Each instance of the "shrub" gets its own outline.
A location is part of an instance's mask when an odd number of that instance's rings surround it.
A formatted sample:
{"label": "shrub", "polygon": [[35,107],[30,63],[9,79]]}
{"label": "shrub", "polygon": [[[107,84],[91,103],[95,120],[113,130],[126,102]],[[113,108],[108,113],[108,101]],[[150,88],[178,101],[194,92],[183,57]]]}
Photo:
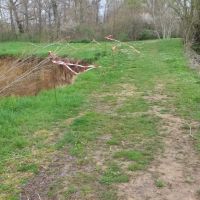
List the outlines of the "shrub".
{"label": "shrub", "polygon": [[143,30],[139,35],[139,38],[137,39],[142,40],[157,39],[157,36],[156,36],[154,31],[149,29],[147,29]]}

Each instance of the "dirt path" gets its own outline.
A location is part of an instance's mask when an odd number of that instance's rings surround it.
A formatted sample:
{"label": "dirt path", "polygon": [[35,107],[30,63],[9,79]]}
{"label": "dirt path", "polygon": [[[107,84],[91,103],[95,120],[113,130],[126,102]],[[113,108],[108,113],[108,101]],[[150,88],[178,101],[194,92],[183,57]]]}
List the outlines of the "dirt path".
{"label": "dirt path", "polygon": [[[120,199],[135,200],[196,200],[200,199],[200,159],[196,152],[194,148],[193,139],[191,136],[191,131],[189,127],[192,127],[193,132],[198,126],[198,123],[193,122],[189,124],[183,119],[179,117],[172,114],[164,113],[161,111],[165,108],[157,106],[153,106],[151,112],[156,116],[160,118],[161,122],[160,132],[163,137],[164,152],[159,155],[153,162],[146,172],[142,172],[139,174],[128,183],[122,184],[118,187]],[[156,94],[147,98],[150,102],[154,103],[166,100],[166,96],[161,93],[162,87],[163,86],[159,85],[156,90]]]}
{"label": "dirt path", "polygon": [[[168,98],[163,91],[163,85],[158,85],[155,90],[154,94],[144,98],[152,104],[152,108],[148,114],[158,117],[160,120],[159,132],[163,140],[163,152],[159,152],[158,155],[147,170],[139,172],[140,173],[133,172],[131,180],[127,183],[117,185],[119,200],[196,200],[200,199],[200,159],[194,147],[192,135],[199,126],[199,124],[195,122],[188,123],[187,121],[173,114],[172,110],[166,112],[167,108],[158,105],[164,101],[168,102]],[[67,152],[63,152],[59,157],[52,161],[52,165],[40,172],[40,174],[31,180],[25,187],[22,194],[21,199],[24,200],[31,199],[29,200],[52,199],[65,199],[60,188],[61,194],[55,192],[58,191],[51,191],[51,187],[62,181],[63,177],[65,187],[70,186],[71,182],[77,174],[82,173],[94,176],[97,176],[95,166],[103,168],[105,159],[111,156],[112,160],[112,151],[117,151],[114,149],[110,150],[104,145],[111,136],[107,135],[100,138],[96,141],[94,150],[91,155],[87,155],[92,159],[87,163],[80,166],[75,158],[69,156]],[[96,180],[89,183],[95,191],[101,190],[106,192],[107,188],[98,183]],[[71,199],[87,199],[95,200],[100,198],[93,192],[89,196],[82,198],[78,192]],[[78,185],[87,184],[79,179]],[[74,119],[70,119],[69,124]],[[53,193],[49,197],[49,192]],[[127,92],[127,94],[133,94]]]}
{"label": "dirt path", "polygon": [[[52,160],[51,164],[45,168],[40,171],[38,175],[32,178],[22,189],[20,197],[21,200],[58,200],[67,199],[82,200],[83,198],[79,191],[76,192],[69,197],[65,197],[64,190],[69,187],[75,182],[81,189],[84,185],[83,184],[89,185],[92,189],[91,194],[85,194],[84,199],[93,200],[100,199],[98,192],[101,191],[103,193],[109,189],[108,187],[103,185],[99,183],[98,178],[97,168],[105,170],[106,166],[105,164],[107,160],[113,160],[112,156],[118,149],[118,147],[110,147],[105,143],[112,137],[109,133],[98,137],[92,146],[88,149],[87,156],[80,161],[78,158],[71,156],[67,150],[61,151]],[[122,90],[112,94],[117,97],[117,103],[114,105],[106,105],[102,106],[102,102],[97,102],[106,96],[111,94],[105,94],[101,96],[93,97],[97,103],[95,110],[100,113],[111,112],[110,114],[112,114],[127,98],[136,94],[135,89],[132,85],[124,84],[119,86]],[[85,115],[85,113],[80,113],[77,117],[66,119],[66,125],[72,125],[73,121]],[[82,174],[95,177],[96,179],[91,182],[87,183],[82,180]],[[77,179],[79,179],[77,184]]]}

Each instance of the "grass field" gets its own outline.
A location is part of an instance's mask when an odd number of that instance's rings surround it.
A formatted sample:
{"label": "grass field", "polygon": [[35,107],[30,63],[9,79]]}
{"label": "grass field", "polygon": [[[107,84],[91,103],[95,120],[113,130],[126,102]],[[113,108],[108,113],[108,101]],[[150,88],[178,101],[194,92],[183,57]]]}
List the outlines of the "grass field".
{"label": "grass field", "polygon": [[[128,182],[138,171],[145,170],[156,156],[163,151],[163,136],[160,132],[160,118],[151,112],[153,106],[158,106],[162,108],[160,112],[165,113],[170,112],[190,122],[200,120],[200,82],[198,73],[189,68],[182,43],[179,39],[128,43],[135,46],[141,53],[137,54],[124,44],[119,47],[114,53],[111,49],[113,43],[67,44],[34,44],[15,42],[17,43],[0,43],[0,56],[17,56],[29,53],[39,56],[46,56],[49,50],[56,51],[59,55],[86,60],[101,67],[78,76],[74,84],[54,90],[41,92],[38,96],[26,97],[9,97],[0,99],[0,199],[8,199],[13,200],[18,199],[22,187],[34,176],[38,175],[40,171],[46,168],[57,155],[69,156],[73,157],[75,175],[69,175],[65,177],[57,177],[56,181],[49,184],[47,194],[49,199],[55,197],[62,199],[72,199],[78,195],[78,199],[98,199],[111,200],[117,199],[117,185]],[[156,92],[157,85],[162,85],[162,92],[168,97],[163,101],[150,101],[152,93]],[[198,131],[194,134],[196,147],[200,151],[200,135]],[[163,186],[162,181],[158,180],[155,185]]]}

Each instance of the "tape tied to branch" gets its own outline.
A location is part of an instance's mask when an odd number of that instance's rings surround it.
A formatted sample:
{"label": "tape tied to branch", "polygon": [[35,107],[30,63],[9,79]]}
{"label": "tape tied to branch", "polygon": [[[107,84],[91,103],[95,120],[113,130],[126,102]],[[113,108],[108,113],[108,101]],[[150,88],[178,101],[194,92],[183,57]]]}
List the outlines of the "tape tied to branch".
{"label": "tape tied to branch", "polygon": [[97,68],[93,65],[82,65],[78,63],[73,63],[68,61],[70,60],[63,61],[65,60],[60,58],[59,57],[51,52],[49,52],[49,57],[52,63],[55,64],[60,65],[64,67],[74,74],[74,75],[78,75],[79,73],[88,71],[92,69]]}

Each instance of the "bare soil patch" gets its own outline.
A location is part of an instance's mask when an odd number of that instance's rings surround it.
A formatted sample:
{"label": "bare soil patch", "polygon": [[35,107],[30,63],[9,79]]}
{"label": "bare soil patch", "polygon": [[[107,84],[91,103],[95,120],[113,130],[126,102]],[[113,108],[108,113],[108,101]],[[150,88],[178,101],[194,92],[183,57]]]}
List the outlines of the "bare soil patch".
{"label": "bare soil patch", "polygon": [[[187,121],[173,114],[169,113],[162,113],[163,107],[153,106],[151,111],[153,115],[159,117],[161,121],[161,125],[159,130],[163,139],[163,144],[164,148],[153,162],[146,172],[140,172],[137,176],[133,177],[129,183],[122,184],[118,187],[119,189],[119,199],[136,200],[179,200],[177,199],[186,200],[196,200],[200,199],[199,193],[200,189],[199,184],[200,186],[200,159],[198,154],[194,148],[193,139],[191,136],[190,126],[194,132],[199,126],[199,124],[195,122],[188,123]],[[152,102],[163,101],[165,98],[164,94],[162,97],[162,89],[160,85],[156,89],[156,94],[147,98]]]}
{"label": "bare soil patch", "polygon": [[[70,199],[79,200],[85,199],[90,200],[98,199],[98,192],[106,189],[95,179],[98,175],[96,170],[96,166],[103,167],[104,160],[101,162],[100,158],[104,159],[105,154],[105,149],[101,148],[103,142],[109,139],[109,135],[108,137],[99,137],[97,147],[96,145],[97,150],[87,157],[82,160],[79,160],[68,153],[67,150],[63,150],[57,153],[48,167],[42,169],[39,174],[31,179],[22,189],[20,197],[21,200],[41,200],[39,199],[48,200]],[[67,195],[65,196],[67,189],[74,185],[74,184],[79,186],[79,188],[89,187],[92,192],[87,194],[87,193],[83,195],[80,190],[74,192],[69,198]]]}
{"label": "bare soil patch", "polygon": [[[114,115],[117,109],[121,107],[126,100],[131,97],[139,95],[138,94],[137,88],[134,85],[130,84],[118,84],[120,85],[116,85],[116,87],[117,91],[113,90],[115,91],[104,92],[106,93],[100,95],[96,93],[94,94],[93,95],[93,101],[95,101],[96,105],[96,106],[95,110],[98,112],[106,113]],[[110,102],[104,102],[105,100],[103,99],[111,97],[115,98],[116,99]]]}
{"label": "bare soil patch", "polygon": [[[52,63],[49,59],[45,59],[32,57],[22,59],[18,59],[11,57],[6,57],[4,58],[0,58],[0,96],[10,96],[15,95],[17,96],[36,95],[41,91],[72,83],[75,77],[73,73],[68,70],[64,69],[64,67],[60,65],[56,65]],[[83,65],[87,64],[83,61],[78,62]],[[72,61],[70,62],[74,63],[77,61]],[[79,69],[75,70],[78,72]]]}
{"label": "bare soil patch", "polygon": [[45,168],[40,171],[39,175],[35,177],[27,184],[25,188],[23,188],[23,191],[20,198],[26,200],[28,199],[33,200],[37,200],[41,198],[44,199],[57,199],[55,197],[57,194],[53,197],[49,197],[48,193],[50,189],[50,187],[54,185],[58,180],[58,178],[69,176],[68,170],[72,173],[75,171],[76,167],[76,163],[74,158],[68,155],[65,154],[68,154],[64,151],[63,151],[53,159],[51,164],[49,165],[47,169],[45,169]]}

